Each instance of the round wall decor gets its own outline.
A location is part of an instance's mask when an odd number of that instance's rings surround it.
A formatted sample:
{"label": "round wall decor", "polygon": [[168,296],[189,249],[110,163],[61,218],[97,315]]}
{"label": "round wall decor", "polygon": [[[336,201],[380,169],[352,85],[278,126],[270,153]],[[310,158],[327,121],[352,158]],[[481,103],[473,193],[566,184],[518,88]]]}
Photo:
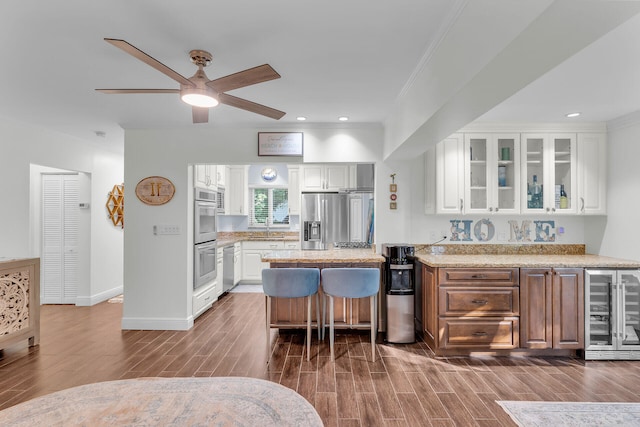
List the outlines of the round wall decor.
{"label": "round wall decor", "polygon": [[142,179],[138,184],[135,189],[136,196],[144,203],[150,205],[161,205],[167,203],[173,198],[175,191],[175,187],[171,181],[166,178],[158,176],[153,176]]}
{"label": "round wall decor", "polygon": [[272,167],[265,167],[261,172],[261,177],[264,181],[269,182],[270,182],[274,181],[277,177],[277,169]]}

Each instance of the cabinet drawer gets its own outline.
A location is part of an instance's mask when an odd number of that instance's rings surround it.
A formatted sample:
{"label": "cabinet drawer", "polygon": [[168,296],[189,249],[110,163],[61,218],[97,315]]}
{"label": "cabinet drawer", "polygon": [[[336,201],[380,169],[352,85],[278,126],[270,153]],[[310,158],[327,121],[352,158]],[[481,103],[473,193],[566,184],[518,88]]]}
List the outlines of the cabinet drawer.
{"label": "cabinet drawer", "polygon": [[193,297],[192,304],[193,305],[192,310],[194,318],[196,317],[209,308],[216,299],[216,289],[217,283],[213,282],[206,290],[194,295]]}
{"label": "cabinet drawer", "polygon": [[515,316],[519,315],[519,287],[505,288],[471,288],[439,287],[439,312],[441,316]]}
{"label": "cabinet drawer", "polygon": [[497,269],[465,268],[460,269],[454,268],[441,268],[439,271],[439,285],[474,286],[517,286],[519,283],[519,268]]}
{"label": "cabinet drawer", "polygon": [[252,250],[271,250],[284,249],[284,241],[242,241],[242,249],[245,250],[247,249]]}
{"label": "cabinet drawer", "polygon": [[519,319],[515,317],[513,318],[470,318],[460,319],[440,318],[440,347],[449,349],[454,348],[458,348],[511,349],[519,347]]}

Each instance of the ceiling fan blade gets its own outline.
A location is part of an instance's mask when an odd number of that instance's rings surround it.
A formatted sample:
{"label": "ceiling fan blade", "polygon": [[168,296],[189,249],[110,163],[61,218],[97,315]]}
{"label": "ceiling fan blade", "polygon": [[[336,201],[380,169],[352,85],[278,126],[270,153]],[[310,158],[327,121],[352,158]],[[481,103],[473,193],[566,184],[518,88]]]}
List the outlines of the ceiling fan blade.
{"label": "ceiling fan blade", "polygon": [[279,78],[281,77],[268,63],[263,65],[259,66],[232,74],[224,77],[209,81],[207,85],[213,88],[216,92],[220,93],[235,89]]}
{"label": "ceiling fan blade", "polygon": [[180,91],[177,89],[95,89],[96,91],[107,94],[121,94],[150,93],[174,93],[178,94]]}
{"label": "ceiling fan blade", "polygon": [[240,98],[223,93],[218,94],[219,102],[224,104],[269,117],[277,120],[284,116],[286,113],[275,109]]}
{"label": "ceiling fan blade", "polygon": [[123,50],[133,56],[180,83],[191,87],[195,85],[185,77],[155,59],[124,40],[105,38],[104,40],[113,45]]}
{"label": "ceiling fan blade", "polygon": [[208,108],[196,107],[192,107],[193,124],[194,123],[206,123],[208,122],[209,114],[209,110]]}

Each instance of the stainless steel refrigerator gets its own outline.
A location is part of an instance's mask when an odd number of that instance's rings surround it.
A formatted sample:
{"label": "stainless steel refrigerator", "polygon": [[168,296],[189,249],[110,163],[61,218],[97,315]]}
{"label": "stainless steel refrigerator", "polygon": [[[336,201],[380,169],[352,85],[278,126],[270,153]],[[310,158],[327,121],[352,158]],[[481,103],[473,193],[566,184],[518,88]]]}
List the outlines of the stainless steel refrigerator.
{"label": "stainless steel refrigerator", "polygon": [[373,193],[306,193],[301,194],[301,250],[323,250],[333,248],[335,244],[349,242],[371,242],[373,231],[372,227],[373,215]]}

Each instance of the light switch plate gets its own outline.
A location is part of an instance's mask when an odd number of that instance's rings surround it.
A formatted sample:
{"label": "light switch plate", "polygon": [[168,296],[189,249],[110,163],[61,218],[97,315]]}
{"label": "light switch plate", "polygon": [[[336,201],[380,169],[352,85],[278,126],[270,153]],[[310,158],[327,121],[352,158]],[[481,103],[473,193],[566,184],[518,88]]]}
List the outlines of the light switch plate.
{"label": "light switch plate", "polygon": [[179,235],[180,233],[180,227],[177,225],[154,225],[153,227],[153,231],[154,235]]}

